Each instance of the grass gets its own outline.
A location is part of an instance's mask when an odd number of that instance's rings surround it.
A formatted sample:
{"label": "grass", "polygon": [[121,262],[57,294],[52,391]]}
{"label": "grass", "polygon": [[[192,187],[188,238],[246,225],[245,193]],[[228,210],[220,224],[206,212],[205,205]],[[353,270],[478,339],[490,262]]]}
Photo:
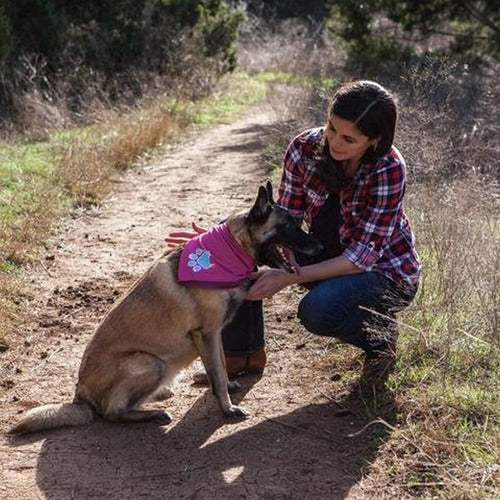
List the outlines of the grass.
{"label": "grass", "polygon": [[328,77],[318,78],[312,78],[308,76],[278,71],[278,72],[265,71],[254,75],[260,81],[268,83],[278,83],[297,86],[305,88],[330,90],[339,85],[339,81],[337,79]]}
{"label": "grass", "polygon": [[242,110],[266,99],[269,90],[268,86],[257,77],[251,77],[244,73],[235,73],[230,80],[230,83],[226,83],[210,96],[201,100],[195,104],[191,112],[193,124],[204,126],[219,123],[227,123],[232,121],[240,114]]}
{"label": "grass", "polygon": [[6,145],[0,148],[0,221],[5,224],[14,223],[22,214],[24,210],[38,184],[43,184],[49,176],[53,174],[54,166],[49,147],[45,144],[26,144],[24,145]]}
{"label": "grass", "polygon": [[20,288],[19,275],[23,266],[36,260],[50,239],[52,230],[58,218],[74,208],[98,204],[112,191],[112,179],[122,171],[134,167],[145,154],[152,153],[165,142],[174,143],[187,126],[202,126],[231,121],[250,106],[264,99],[268,90],[265,83],[241,73],[223,78],[213,93],[196,102],[185,102],[165,97],[121,113],[111,110],[100,121],[89,126],[48,131],[47,140],[35,143],[16,142],[0,144],[0,291],[2,298],[0,309],[0,341],[6,343],[12,318],[21,313],[17,292]]}
{"label": "grass", "polygon": [[[500,397],[500,348],[498,334],[498,302],[499,292],[498,263],[500,248],[500,233],[490,231],[498,222],[498,212],[484,212],[476,202],[484,196],[484,187],[481,181],[470,179],[465,182],[456,182],[445,187],[455,193],[454,198],[444,197],[441,189],[420,186],[421,190],[429,190],[426,196],[420,196],[414,211],[429,212],[432,199],[432,217],[413,217],[416,233],[419,237],[424,270],[421,289],[416,303],[407,317],[408,323],[420,330],[422,339],[406,334],[402,339],[399,365],[392,381],[394,388],[400,395],[400,403],[408,412],[413,405],[419,406],[419,418],[407,419],[406,425],[429,456],[434,456],[440,467],[435,470],[434,479],[442,483],[438,489],[440,497],[448,499],[459,483],[464,491],[477,491],[477,498],[493,498],[496,486],[495,468],[500,461],[500,423],[499,419]],[[409,468],[416,469],[413,456],[407,454],[398,458]],[[466,212],[468,217],[461,217],[461,212]]]}

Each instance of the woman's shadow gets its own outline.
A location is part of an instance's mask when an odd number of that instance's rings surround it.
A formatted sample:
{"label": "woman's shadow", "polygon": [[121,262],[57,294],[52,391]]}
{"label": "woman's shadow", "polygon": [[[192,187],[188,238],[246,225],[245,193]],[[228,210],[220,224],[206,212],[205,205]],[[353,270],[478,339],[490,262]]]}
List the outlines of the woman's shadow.
{"label": "woman's shadow", "polygon": [[[395,414],[394,402],[390,394],[378,392],[376,407],[373,400],[355,388],[338,403],[310,404],[253,426],[239,423],[238,430],[227,435],[220,430],[229,423],[218,412],[208,391],[203,393],[178,423],[166,428],[148,424],[111,424],[100,421],[86,428],[67,428],[15,440],[14,445],[44,438],[37,465],[37,483],[46,498],[52,500],[95,498],[117,499],[238,498],[344,498],[365,473],[377,455],[379,446],[388,438],[388,426],[371,426],[363,433],[349,437],[379,415],[390,421]],[[231,399],[237,404],[244,397],[251,385],[247,385]],[[365,411],[371,404],[375,411]]]}

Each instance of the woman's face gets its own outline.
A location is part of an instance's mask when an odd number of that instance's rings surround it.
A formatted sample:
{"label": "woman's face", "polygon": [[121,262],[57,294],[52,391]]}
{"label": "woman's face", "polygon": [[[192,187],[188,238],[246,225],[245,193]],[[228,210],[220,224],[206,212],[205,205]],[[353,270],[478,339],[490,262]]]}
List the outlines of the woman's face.
{"label": "woman's face", "polygon": [[379,138],[371,139],[362,133],[353,122],[342,118],[336,115],[332,114],[324,133],[329,149],[330,154],[335,161],[345,161],[350,164],[360,161],[370,146],[376,147]]}

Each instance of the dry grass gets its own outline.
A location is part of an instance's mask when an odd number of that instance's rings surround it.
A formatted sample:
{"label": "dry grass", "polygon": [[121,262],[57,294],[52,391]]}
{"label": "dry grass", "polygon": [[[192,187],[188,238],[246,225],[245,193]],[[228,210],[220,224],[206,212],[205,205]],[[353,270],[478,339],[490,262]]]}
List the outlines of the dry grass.
{"label": "dry grass", "polygon": [[500,367],[498,327],[499,314],[500,278],[498,273],[500,258],[499,205],[493,197],[488,200],[489,189],[478,178],[469,178],[443,187],[421,186],[411,205],[411,213],[424,266],[420,290],[416,302],[405,315],[405,320],[412,328],[402,330],[398,368],[391,381],[391,388],[398,396],[398,403],[402,414],[400,430],[388,444],[377,465],[379,472],[398,484],[406,494],[423,497],[433,495],[442,498],[460,498],[460,491],[464,498],[493,498],[498,479],[500,452],[498,412],[500,388],[499,383]]}
{"label": "dry grass", "polygon": [[99,129],[65,147],[57,164],[57,173],[77,205],[83,206],[98,202],[112,190],[111,179],[119,172],[128,168],[138,161],[143,154],[165,141],[171,141],[188,122],[188,118],[184,113],[179,113],[160,105],[146,108],[118,117],[110,116],[100,125]]}
{"label": "dry grass", "polygon": [[344,58],[342,53],[331,38],[327,36],[321,25],[317,26],[298,20],[272,21],[266,25],[261,20],[249,18],[241,31],[238,50],[238,59],[240,68],[250,74],[263,72],[281,72],[297,76],[309,76],[318,80],[326,76],[330,77],[341,78],[343,74],[341,67]]}

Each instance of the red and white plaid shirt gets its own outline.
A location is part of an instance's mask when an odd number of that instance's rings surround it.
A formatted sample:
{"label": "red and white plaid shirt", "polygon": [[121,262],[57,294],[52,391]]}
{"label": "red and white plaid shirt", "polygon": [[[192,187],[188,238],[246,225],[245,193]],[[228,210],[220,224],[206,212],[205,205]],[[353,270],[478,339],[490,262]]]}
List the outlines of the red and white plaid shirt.
{"label": "red and white plaid shirt", "polygon": [[[344,249],[343,255],[357,266],[367,271],[378,271],[394,281],[415,284],[418,280],[421,265],[415,249],[415,240],[409,221],[404,212],[403,201],[406,184],[406,168],[404,160],[398,150],[394,146],[388,154],[371,162],[363,162],[349,183],[341,191],[341,223],[339,229],[340,241]],[[324,127],[309,129],[297,136],[290,144],[285,155],[283,172],[279,190],[278,204],[286,208],[297,218],[309,224],[323,205],[329,194],[318,176],[317,160]]]}

